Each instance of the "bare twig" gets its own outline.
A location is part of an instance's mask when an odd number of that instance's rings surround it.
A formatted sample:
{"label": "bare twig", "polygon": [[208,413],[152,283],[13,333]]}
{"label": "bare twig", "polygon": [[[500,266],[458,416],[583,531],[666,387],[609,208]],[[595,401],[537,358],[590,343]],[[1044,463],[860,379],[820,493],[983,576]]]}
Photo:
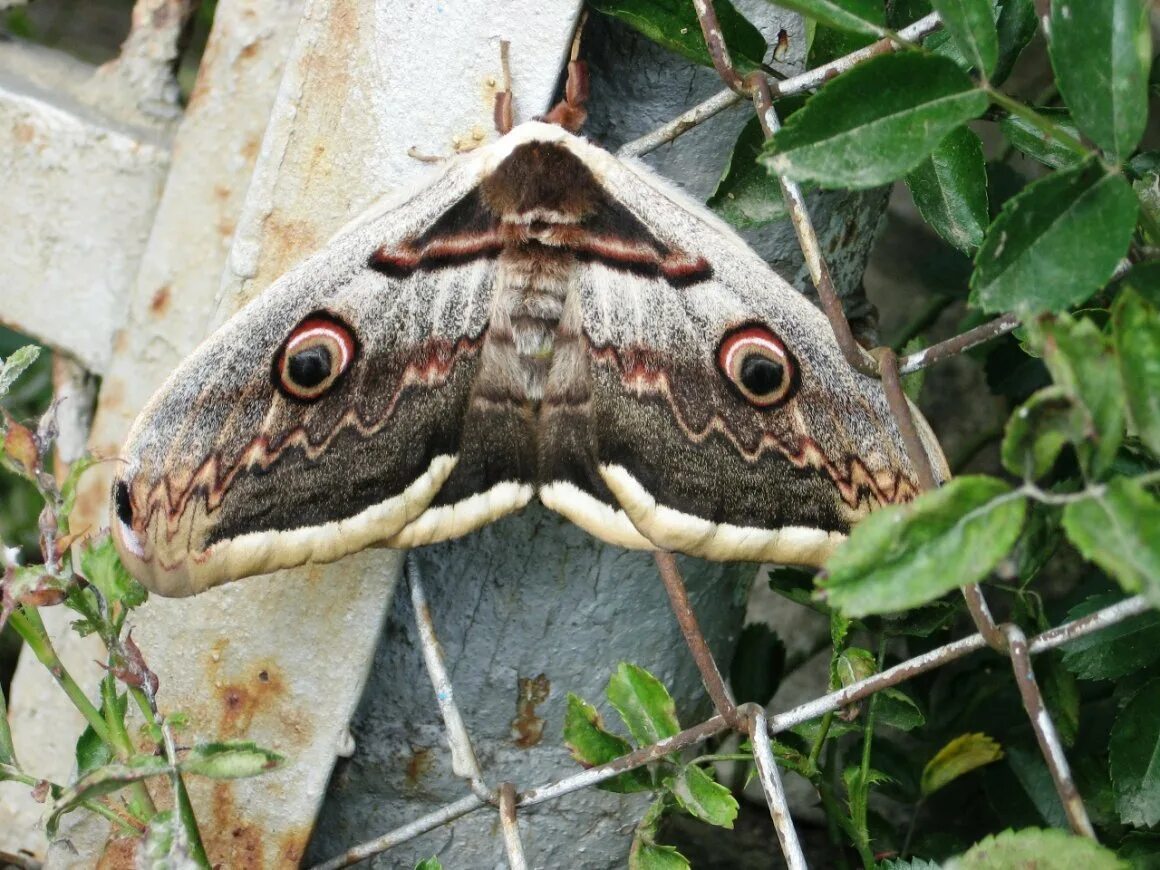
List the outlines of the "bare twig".
{"label": "bare twig", "polygon": [[473,793],[482,800],[493,801],[494,796],[485,783],[466,727],[455,701],[452,685],[444,663],[442,649],[436,637],[433,621],[423,588],[417,561],[413,554],[407,554],[406,571],[424,659],[446,728],[452,760],[452,769],[456,775],[468,779]]}
{"label": "bare twig", "polygon": [[654,556],[673,610],[688,646],[693,656],[707,691],[718,713],[733,725],[737,724],[737,710],[731,694],[721,675],[711,651],[702,633],[689,601],[686,588],[672,553],[658,551]]}

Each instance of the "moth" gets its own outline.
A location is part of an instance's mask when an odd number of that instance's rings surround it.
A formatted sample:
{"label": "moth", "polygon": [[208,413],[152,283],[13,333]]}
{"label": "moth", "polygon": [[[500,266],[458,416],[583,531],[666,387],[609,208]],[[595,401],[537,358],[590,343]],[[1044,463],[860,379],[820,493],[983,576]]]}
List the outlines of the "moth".
{"label": "moth", "polygon": [[[416,547],[466,534],[536,499],[607,542],[629,548],[674,550],[710,559],[820,565],[868,511],[914,497],[917,480],[879,383],[847,365],[824,317],[715,216],[637,161],[619,158],[556,124],[534,121],[517,126],[497,141],[448,160],[425,186],[372,208],[322,250],[282,277],[201,345],[160,388],[132,427],[112,494],[111,524],[123,561],[148,587],[164,595],[189,595],[230,580],[314,561],[331,561],[368,546]],[[918,429],[938,476],[949,476],[938,442],[916,411]]]}

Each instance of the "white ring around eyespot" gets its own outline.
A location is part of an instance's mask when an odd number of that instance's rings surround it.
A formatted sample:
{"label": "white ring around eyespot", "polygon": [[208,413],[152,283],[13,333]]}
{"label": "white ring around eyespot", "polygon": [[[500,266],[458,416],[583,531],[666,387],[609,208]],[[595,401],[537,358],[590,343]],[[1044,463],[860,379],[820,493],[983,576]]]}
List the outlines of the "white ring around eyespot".
{"label": "white ring around eyespot", "polygon": [[742,349],[747,349],[751,345],[756,344],[771,351],[784,363],[788,362],[785,351],[776,343],[772,340],[754,336],[741,338],[731,344],[725,358],[725,371],[731,374],[733,370],[733,362],[735,354]]}
{"label": "white ring around eyespot", "polygon": [[286,346],[285,356],[287,360],[293,355],[297,346],[309,339],[316,337],[328,337],[340,347],[342,358],[338,367],[339,372],[345,371],[350,362],[353,348],[350,336],[335,328],[323,326],[316,326],[294,336]]}

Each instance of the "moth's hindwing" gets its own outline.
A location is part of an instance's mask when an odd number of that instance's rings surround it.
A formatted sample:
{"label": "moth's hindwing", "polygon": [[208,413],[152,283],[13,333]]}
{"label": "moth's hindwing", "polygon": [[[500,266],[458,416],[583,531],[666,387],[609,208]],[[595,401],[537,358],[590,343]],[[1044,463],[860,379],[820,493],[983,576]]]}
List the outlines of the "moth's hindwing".
{"label": "moth's hindwing", "polygon": [[[412,547],[460,535],[524,506],[534,495],[599,537],[624,547],[673,549],[705,557],[820,565],[856,520],[880,505],[910,499],[916,479],[879,384],[847,366],[823,317],[716,218],[634,162],[622,161],[559,128],[533,121],[494,143],[449,161],[434,183],[392,205],[378,208],[267,290],[195,351],[151,400],[132,430],[113,494],[113,527],[126,565],[162,594],[190,594],[224,581],[311,561],[329,561],[370,545]],[[920,430],[939,475],[948,475],[938,445],[920,418]]]}

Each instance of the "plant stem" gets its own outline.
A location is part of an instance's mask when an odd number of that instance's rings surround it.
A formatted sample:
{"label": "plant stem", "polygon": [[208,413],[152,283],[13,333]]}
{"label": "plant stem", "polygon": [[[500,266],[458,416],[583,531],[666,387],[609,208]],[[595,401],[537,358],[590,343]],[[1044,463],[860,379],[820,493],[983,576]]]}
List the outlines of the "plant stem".
{"label": "plant stem", "polygon": [[807,770],[816,771],[819,759],[834,717],[833,711],[825,713],[822,718],[817,735],[808,755],[807,762]]}
{"label": "plant stem", "polygon": [[12,611],[9,621],[40,662],[44,665],[100,739],[110,745],[114,745],[107,724],[98,710],[65,668],[57,655],[38,612],[35,607],[25,607]]}
{"label": "plant stem", "polygon": [[[105,711],[105,720],[108,726],[110,738],[109,743],[121,760],[127,760],[135,754],[136,750],[128,733],[123,717],[119,715],[116,694],[116,682],[111,673],[107,673],[101,684],[102,704]],[[156,807],[144,782],[139,780],[132,783],[128,786],[130,810],[136,816],[147,820],[156,814]]]}

